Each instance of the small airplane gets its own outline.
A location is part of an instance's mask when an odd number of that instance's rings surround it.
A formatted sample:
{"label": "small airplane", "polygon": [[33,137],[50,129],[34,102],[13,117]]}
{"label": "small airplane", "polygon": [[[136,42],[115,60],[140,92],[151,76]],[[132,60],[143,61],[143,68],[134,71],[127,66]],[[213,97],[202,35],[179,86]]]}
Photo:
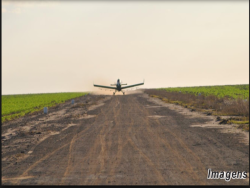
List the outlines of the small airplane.
{"label": "small airplane", "polygon": [[118,79],[116,84],[111,84],[111,86],[117,86],[115,87],[106,86],[100,85],[95,85],[94,83],[94,87],[100,87],[109,89],[113,89],[116,91],[114,92],[113,93],[114,96],[117,90],[118,91],[120,92],[120,90],[123,94],[124,96],[125,94],[126,93],[122,91],[122,89],[126,89],[132,87],[138,86],[140,85],[144,85],[144,80],[143,83],[133,84],[135,85],[123,86],[122,88],[122,85],[126,85],[128,84],[124,84],[120,83],[120,80]]}

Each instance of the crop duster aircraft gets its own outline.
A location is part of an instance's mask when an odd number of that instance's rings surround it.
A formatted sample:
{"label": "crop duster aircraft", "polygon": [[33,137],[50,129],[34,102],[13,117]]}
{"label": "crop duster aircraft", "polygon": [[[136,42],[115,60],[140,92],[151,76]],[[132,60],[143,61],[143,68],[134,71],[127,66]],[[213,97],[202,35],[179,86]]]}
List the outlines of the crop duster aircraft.
{"label": "crop duster aircraft", "polygon": [[120,80],[118,79],[116,84],[111,84],[111,86],[117,86],[115,87],[106,86],[100,85],[95,85],[94,83],[94,87],[98,87],[110,89],[114,89],[115,91],[113,93],[114,96],[117,90],[118,91],[120,92],[120,90],[123,94],[124,96],[125,94],[126,93],[122,91],[122,89],[126,89],[132,87],[138,86],[140,85],[144,85],[144,80],[143,83],[134,84],[134,85],[123,86],[121,85],[126,85],[128,84],[124,84],[120,83]]}

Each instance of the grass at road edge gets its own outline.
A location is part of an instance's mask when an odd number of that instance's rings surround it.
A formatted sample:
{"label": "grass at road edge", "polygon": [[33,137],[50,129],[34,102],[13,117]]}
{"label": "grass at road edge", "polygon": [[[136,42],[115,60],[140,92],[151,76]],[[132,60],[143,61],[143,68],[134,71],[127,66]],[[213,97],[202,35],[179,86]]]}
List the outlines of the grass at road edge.
{"label": "grass at road edge", "polygon": [[51,107],[61,103],[63,103],[68,100],[83,96],[89,93],[85,92],[78,92],[72,93],[74,92],[70,93],[53,93],[37,94],[33,94],[11,95],[2,95],[2,123],[11,120],[24,116],[28,114],[40,111],[45,107]]}
{"label": "grass at road edge", "polygon": [[[207,105],[204,105],[206,99],[205,98],[202,102],[198,99],[187,102],[181,99],[186,99],[183,97],[188,97],[189,99],[189,96],[183,96],[187,94],[175,93],[167,93],[167,91],[160,91],[160,92],[156,90],[147,90],[149,91],[145,93],[148,93],[150,97],[158,98],[164,102],[173,104],[180,105],[191,110],[192,111],[197,111],[203,113],[207,115],[212,115],[217,116],[218,121],[220,121],[220,124],[234,124],[238,125],[238,128],[240,128],[246,131],[249,131],[249,115],[247,116],[242,116],[241,114],[237,114],[237,108],[238,109],[242,107],[237,102],[237,100],[231,104],[225,104],[225,106],[223,106],[223,101],[222,101],[219,109],[215,109],[207,108]],[[228,106],[231,106],[231,109],[235,108],[236,110],[227,110],[223,110],[223,108],[228,108]],[[233,117],[228,118],[224,119],[218,116],[233,116]]]}

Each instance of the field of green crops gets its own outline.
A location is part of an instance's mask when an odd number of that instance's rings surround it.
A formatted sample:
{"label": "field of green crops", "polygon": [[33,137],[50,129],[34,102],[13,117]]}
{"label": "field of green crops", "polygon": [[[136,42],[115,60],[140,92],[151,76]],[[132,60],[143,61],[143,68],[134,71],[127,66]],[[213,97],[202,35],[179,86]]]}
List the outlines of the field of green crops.
{"label": "field of green crops", "polygon": [[28,113],[39,111],[43,109],[43,107],[50,107],[55,105],[61,103],[65,102],[67,100],[82,96],[87,94],[88,93],[79,92],[77,93],[59,93],[39,94],[31,94],[11,95],[2,95],[2,122],[13,119],[17,117],[23,116]]}
{"label": "field of green crops", "polygon": [[227,96],[234,99],[240,98],[244,99],[248,99],[249,97],[249,84],[244,84],[246,85],[233,85],[215,86],[209,86],[191,87],[185,87],[167,88],[160,88],[162,91],[162,89],[167,91],[174,92],[191,93],[195,95],[198,95],[200,92],[202,96],[203,95],[207,96],[210,95],[214,95],[218,97],[218,98],[222,98],[226,96]]}

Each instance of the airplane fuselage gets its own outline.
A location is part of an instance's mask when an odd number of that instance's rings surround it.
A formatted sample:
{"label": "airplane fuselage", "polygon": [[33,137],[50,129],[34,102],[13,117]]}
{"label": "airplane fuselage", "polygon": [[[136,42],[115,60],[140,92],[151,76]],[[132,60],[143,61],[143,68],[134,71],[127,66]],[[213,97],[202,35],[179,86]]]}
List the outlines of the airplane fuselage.
{"label": "airplane fuselage", "polygon": [[121,86],[119,78],[117,81],[116,88],[117,91],[121,91]]}

